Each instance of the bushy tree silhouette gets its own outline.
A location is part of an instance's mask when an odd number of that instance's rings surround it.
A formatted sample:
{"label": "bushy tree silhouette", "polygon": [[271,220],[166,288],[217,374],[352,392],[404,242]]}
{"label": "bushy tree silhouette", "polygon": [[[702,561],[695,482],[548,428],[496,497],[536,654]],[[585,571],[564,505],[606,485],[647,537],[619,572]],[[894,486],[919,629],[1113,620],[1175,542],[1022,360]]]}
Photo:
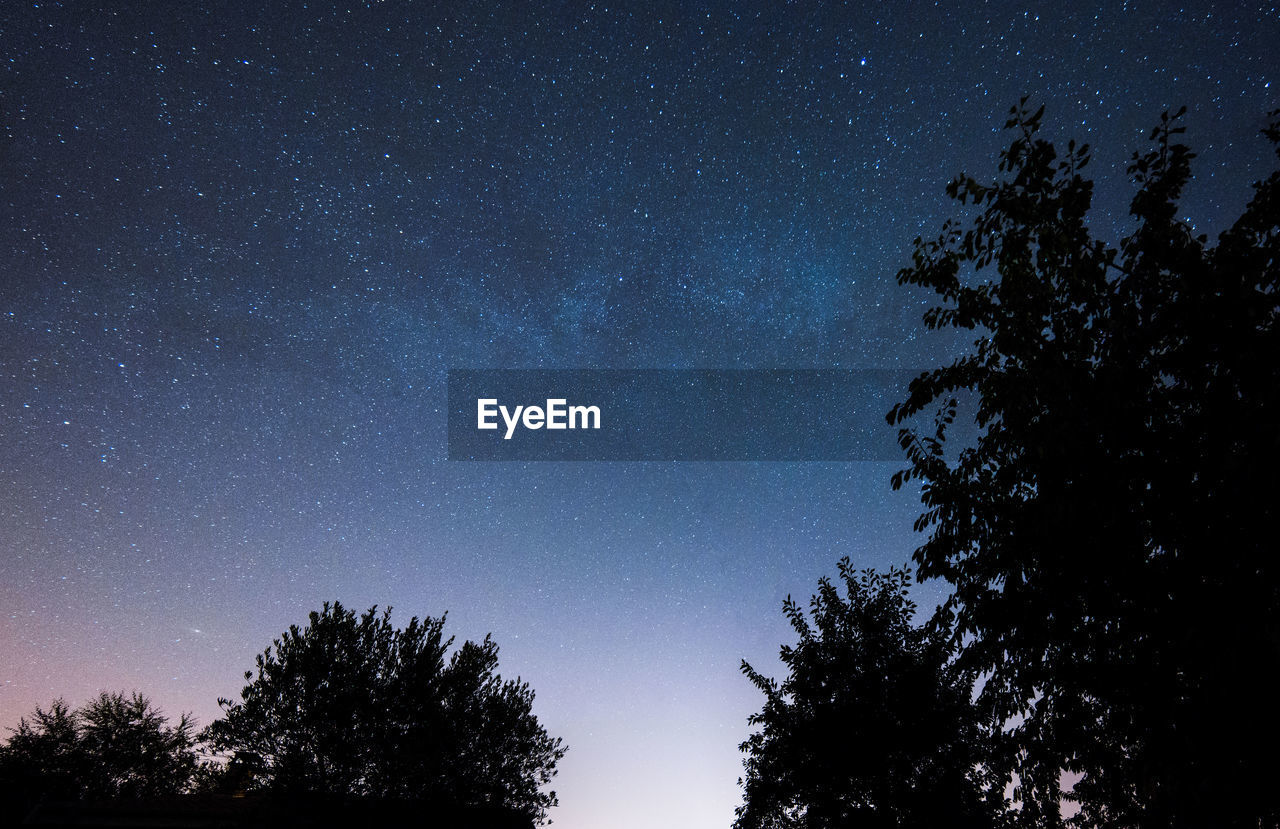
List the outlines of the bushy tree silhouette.
{"label": "bushy tree silhouette", "polygon": [[39,708],[28,718],[24,717],[0,751],[0,782],[9,800],[29,805],[41,800],[136,799],[175,794],[189,790],[196,780],[199,766],[192,720],[184,714],[174,726],[141,694],[104,693],[74,712],[61,700],[56,700],[47,710]]}
{"label": "bushy tree silhouette", "polygon": [[326,603],[320,612],[311,612],[307,628],[292,627],[260,655],[238,702],[220,699],[225,715],[204,732],[213,749],[230,754],[229,772],[238,775],[251,788],[294,794],[306,793],[433,801],[448,805],[508,807],[542,822],[556,802],[555,792],[544,791],[566,749],[559,738],[551,739],[531,711],[534,694],[527,684],[497,676],[498,648],[488,636],[480,643],[468,641],[449,654],[454,639],[443,637],[445,618],[412,619],[403,630],[391,626],[389,609],[379,615],[376,607],[358,616],[338,603]]}
{"label": "bushy tree silhouette", "polygon": [[800,641],[780,650],[789,674],[780,684],[743,661],[742,670],[767,697],[763,710],[749,719],[759,729],[740,747],[747,754],[744,803],[737,811],[736,829],[822,829],[826,827],[989,827],[997,825],[1004,804],[1001,790],[989,787],[983,776],[980,733],[970,698],[973,681],[953,664],[948,617],[942,612],[923,626],[914,625],[915,606],[907,596],[909,574],[902,570],[855,572],[847,558],[838,565],[846,595],[825,578],[810,603],[811,622],[799,605],[788,597],[783,608]]}
{"label": "bushy tree silhouette", "polygon": [[[1079,826],[1275,826],[1280,816],[1274,797],[1280,717],[1274,698],[1280,659],[1276,473],[1280,459],[1280,172],[1261,182],[1243,215],[1211,246],[1179,219],[1178,202],[1191,173],[1192,152],[1177,141],[1179,115],[1164,116],[1152,135],[1153,150],[1133,157],[1135,230],[1115,249],[1093,238],[1087,220],[1093,184],[1082,175],[1089,148],[1071,143],[1063,155],[1038,135],[1043,109],[1031,112],[1023,103],[1007,121],[1015,139],[1000,158],[1001,180],[987,185],[965,175],[948,185],[950,195],[976,212],[970,223],[948,222],[937,240],[917,240],[913,263],[897,279],[936,290],[945,304],[926,313],[925,325],[978,331],[973,352],[912,382],[908,398],[888,415],[893,424],[936,410],[935,426],[900,431],[910,466],[894,478],[895,486],[918,479],[926,510],[916,525],[930,534],[915,554],[921,575],[951,581],[964,666],[987,676],[978,701],[999,747],[997,767],[1013,782],[1028,824],[1058,824],[1063,770],[1081,775],[1073,793]],[[961,392],[977,392],[977,439],[957,447],[948,433]]]}

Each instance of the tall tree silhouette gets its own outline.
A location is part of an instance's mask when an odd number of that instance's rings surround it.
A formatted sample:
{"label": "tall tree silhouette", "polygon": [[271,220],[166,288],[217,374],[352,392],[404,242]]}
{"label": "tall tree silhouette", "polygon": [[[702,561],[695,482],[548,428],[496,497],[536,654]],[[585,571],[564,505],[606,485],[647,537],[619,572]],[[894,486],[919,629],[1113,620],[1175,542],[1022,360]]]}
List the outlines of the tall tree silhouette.
{"label": "tall tree silhouette", "polygon": [[549,737],[532,712],[533,692],[526,683],[496,675],[498,647],[487,636],[482,643],[466,642],[450,654],[453,638],[443,638],[444,618],[412,619],[403,630],[391,626],[389,609],[379,615],[376,607],[358,616],[338,603],[326,603],[320,612],[311,612],[307,628],[292,627],[257,658],[257,672],[246,672],[241,701],[219,700],[225,715],[204,732],[214,749],[231,754],[230,771],[249,780],[249,787],[277,792],[422,799],[452,805],[506,806],[541,822],[557,801],[554,792],[544,791],[566,750],[560,739]]}
{"label": "tall tree silhouette", "polygon": [[41,800],[114,799],[138,799],[186,792],[196,782],[198,767],[193,721],[185,714],[174,725],[141,693],[104,693],[74,712],[60,699],[46,709],[37,708],[30,717],[24,717],[0,751],[0,783],[8,800],[30,805]]}
{"label": "tall tree silhouette", "polygon": [[736,829],[822,829],[826,827],[992,827],[1003,812],[1002,791],[988,786],[982,774],[982,743],[970,696],[973,683],[949,658],[952,653],[947,616],[943,612],[921,627],[913,624],[915,605],[907,598],[908,572],[900,570],[855,572],[847,558],[838,565],[846,595],[824,577],[810,603],[811,620],[789,596],[783,608],[800,641],[780,650],[789,674],[780,684],[743,661],[742,670],[766,696],[765,707],[748,721],[761,729],[740,746],[747,755],[744,802],[737,810]]}
{"label": "tall tree silhouette", "polygon": [[[1192,152],[1177,141],[1179,115],[1162,117],[1149,152],[1135,155],[1130,171],[1139,188],[1130,208],[1137,227],[1115,250],[1092,237],[1086,220],[1093,184],[1082,175],[1089,147],[1070,144],[1063,155],[1038,135],[1043,109],[1031,113],[1023,103],[1008,119],[1015,138],[1000,159],[1001,180],[987,185],[961,175],[947,192],[976,213],[970,222],[948,221],[937,240],[917,240],[912,265],[899,273],[899,282],[933,288],[945,302],[925,315],[926,326],[971,328],[979,333],[971,353],[912,382],[908,398],[890,413],[910,463],[893,485],[918,480],[926,510],[916,524],[929,538],[914,554],[922,576],[951,581],[964,666],[987,676],[978,701],[1001,748],[997,767],[1014,781],[1027,823],[1058,824],[1063,770],[1082,775],[1074,788],[1078,826],[1275,826],[1280,818],[1274,799],[1280,712],[1273,699],[1280,659],[1280,584],[1277,580],[1276,534],[1280,407],[1280,172],[1260,184],[1242,216],[1212,246],[1179,219],[1178,201],[1191,173]],[[960,391],[977,392],[977,440],[958,446],[948,433]],[[935,425],[924,431],[906,420],[935,411]],[[1275,143],[1280,135],[1274,123],[1265,133]]]}

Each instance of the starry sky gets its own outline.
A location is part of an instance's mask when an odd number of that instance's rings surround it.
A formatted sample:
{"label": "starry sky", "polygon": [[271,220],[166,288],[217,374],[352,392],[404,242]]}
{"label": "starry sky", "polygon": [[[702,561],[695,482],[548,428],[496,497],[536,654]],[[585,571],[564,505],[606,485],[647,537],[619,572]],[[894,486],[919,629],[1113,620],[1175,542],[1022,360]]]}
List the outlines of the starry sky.
{"label": "starry sky", "polygon": [[[932,299],[894,282],[917,234],[931,235],[953,210],[942,188],[959,171],[993,177],[1007,109],[1025,95],[1047,106],[1047,134],[1095,145],[1095,231],[1114,243],[1128,228],[1125,164],[1163,110],[1188,105],[1188,140],[1199,154],[1185,216],[1201,232],[1220,232],[1270,168],[1270,149],[1257,133],[1280,100],[1280,10],[1268,4],[803,3],[251,3],[229,0],[178,4],[4,3],[0,18],[0,728],[59,695],[76,705],[100,689],[142,689],[168,712],[215,718],[217,696],[236,696],[254,653],[325,600],[395,606],[394,620],[448,611],[450,633],[499,642],[503,672],[531,682],[542,722],[571,746],[556,782],[562,827],[726,827],[739,800],[740,743],[762,699],[737,670],[742,657],[768,672],[789,632],[779,607],[786,594],[808,595],[843,555],[866,567],[907,562],[918,496],[889,490],[896,463],[472,463],[446,460],[445,371],[458,368],[922,368],[951,357],[966,339],[924,332],[918,318]],[[931,608],[944,588],[926,583],[917,598]]]}

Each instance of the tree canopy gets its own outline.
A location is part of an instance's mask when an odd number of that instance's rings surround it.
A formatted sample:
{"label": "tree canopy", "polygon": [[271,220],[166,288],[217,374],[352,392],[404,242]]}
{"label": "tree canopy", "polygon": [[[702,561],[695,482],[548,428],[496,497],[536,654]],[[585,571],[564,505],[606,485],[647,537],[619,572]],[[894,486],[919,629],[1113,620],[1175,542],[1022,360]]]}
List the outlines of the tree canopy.
{"label": "tree canopy", "polygon": [[551,738],[532,713],[534,694],[526,683],[497,676],[498,648],[488,636],[480,643],[468,641],[450,653],[454,639],[443,637],[445,618],[413,619],[401,630],[390,623],[390,609],[378,614],[376,606],[358,616],[338,603],[326,604],[320,612],[311,612],[307,628],[292,627],[259,656],[238,701],[220,700],[225,716],[208,727],[206,735],[214,749],[230,755],[231,772],[245,778],[251,788],[287,793],[314,793],[400,799],[420,799],[453,805],[508,807],[541,821],[556,802],[555,792],[545,790],[566,750],[559,738]]}
{"label": "tree canopy", "polygon": [[143,694],[104,693],[73,712],[63,700],[55,700],[48,709],[37,708],[29,718],[24,717],[0,751],[0,783],[10,796],[30,805],[41,800],[135,799],[175,794],[189,790],[196,781],[199,767],[193,721],[185,714],[173,725]]}
{"label": "tree canopy", "polygon": [[846,596],[827,578],[809,603],[809,616],[788,596],[783,609],[800,640],[780,651],[789,675],[780,684],[743,661],[742,670],[766,696],[765,707],[748,721],[759,728],[740,748],[747,754],[744,802],[737,812],[736,829],[821,829],[825,827],[994,827],[1004,806],[1000,790],[990,788],[981,773],[981,740],[970,697],[973,680],[951,661],[950,630],[945,612],[920,627],[914,624],[915,606],[907,596],[909,574],[902,570],[856,572],[846,557],[838,566]]}
{"label": "tree canopy", "polygon": [[[898,274],[899,283],[934,289],[944,302],[925,315],[925,326],[973,329],[974,348],[951,364],[921,375],[891,414],[910,464],[893,482],[918,481],[925,509],[916,526],[929,534],[914,556],[922,577],[949,581],[963,666],[986,677],[977,701],[997,746],[994,764],[1015,786],[1023,822],[1056,825],[1064,770],[1079,777],[1068,797],[1077,803],[1079,826],[1275,826],[1280,818],[1273,796],[1280,714],[1272,701],[1280,658],[1280,583],[1277,579],[1276,534],[1280,407],[1280,171],[1259,184],[1243,214],[1212,245],[1178,217],[1194,154],[1179,141],[1181,113],[1161,118],[1150,150],[1132,158],[1134,230],[1115,248],[1094,238],[1088,221],[1093,184],[1083,175],[1090,149],[1070,143],[1063,154],[1038,134],[1043,114],[1021,105],[1010,113],[1013,141],[1000,157],[1001,179],[989,184],[961,175],[947,189],[973,216],[949,222],[934,240],[916,240],[913,263]],[[960,395],[976,391],[977,439],[959,445],[950,435]],[[932,412],[936,423],[924,430],[910,419]],[[1273,121],[1266,136],[1280,144],[1280,122]]]}

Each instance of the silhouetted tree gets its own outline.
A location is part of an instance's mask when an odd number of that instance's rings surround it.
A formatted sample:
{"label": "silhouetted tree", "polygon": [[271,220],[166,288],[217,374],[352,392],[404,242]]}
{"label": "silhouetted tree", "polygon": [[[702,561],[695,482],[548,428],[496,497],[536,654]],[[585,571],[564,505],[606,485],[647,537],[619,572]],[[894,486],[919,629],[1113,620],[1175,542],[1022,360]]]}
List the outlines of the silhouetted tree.
{"label": "silhouetted tree", "polygon": [[141,694],[104,693],[74,712],[61,700],[56,700],[47,710],[39,708],[28,718],[24,717],[0,751],[0,783],[9,798],[30,805],[41,800],[132,799],[174,794],[188,790],[196,778],[198,763],[192,719],[184,714],[174,726]]}
{"label": "silhouetted tree", "polygon": [[198,763],[195,741],[195,723],[186,713],[173,727],[145,696],[136,692],[129,697],[119,693],[103,693],[77,711],[80,746],[93,761],[88,782],[89,790],[113,798],[142,798],[181,792],[189,786],[196,774]]}
{"label": "silhouetted tree", "polygon": [[0,789],[7,804],[18,800],[20,814],[25,814],[29,806],[42,799],[67,800],[77,799],[83,792],[82,780],[88,777],[89,759],[79,745],[76,719],[64,701],[60,699],[54,701],[48,710],[37,708],[30,718],[22,718],[6,744],[0,748]]}
{"label": "silhouetted tree", "polygon": [[358,617],[338,603],[325,604],[321,612],[311,612],[307,628],[292,627],[257,658],[257,672],[247,672],[241,701],[219,700],[226,716],[209,727],[205,733],[214,749],[231,754],[230,767],[252,788],[284,793],[307,793],[424,800],[467,806],[490,805],[515,809],[541,822],[557,801],[554,792],[544,791],[565,751],[560,738],[551,739],[532,713],[533,692],[527,684],[496,675],[498,648],[488,636],[482,643],[468,641],[449,654],[454,639],[442,637],[445,618],[412,619],[403,630],[391,626],[389,609],[380,615],[374,607]]}
{"label": "silhouetted tree", "polygon": [[737,811],[736,829],[822,829],[826,827],[988,827],[996,825],[1004,807],[1001,789],[988,787],[983,774],[981,737],[970,697],[974,681],[953,663],[947,614],[941,613],[921,627],[912,623],[916,607],[907,597],[908,571],[854,572],[847,557],[838,566],[846,597],[825,577],[809,604],[813,623],[789,596],[783,609],[800,639],[795,646],[783,646],[780,657],[790,672],[780,685],[743,662],[742,670],[766,696],[765,707],[748,721],[759,728],[740,748],[747,754],[744,803]]}
{"label": "silhouetted tree", "polygon": [[[1093,184],[1080,173],[1090,159],[1087,146],[1069,145],[1065,155],[1037,135],[1042,116],[1022,106],[1007,121],[1015,139],[1001,157],[1002,180],[987,185],[963,175],[947,187],[953,199],[976,206],[972,223],[948,222],[936,241],[917,240],[913,264],[899,273],[899,282],[933,288],[945,302],[925,315],[925,325],[978,331],[973,352],[912,382],[908,398],[888,415],[893,424],[936,410],[935,427],[900,432],[910,465],[893,482],[919,481],[926,510],[916,525],[930,535],[915,554],[921,576],[951,581],[963,665],[986,676],[978,702],[1001,747],[997,767],[1013,781],[1028,824],[1057,824],[1063,770],[1082,776],[1074,788],[1080,826],[1275,826],[1280,818],[1273,792],[1279,770],[1280,712],[1274,700],[1280,652],[1276,469],[1280,467],[1280,172],[1259,185],[1244,214],[1211,246],[1178,218],[1178,200],[1190,176],[1192,153],[1174,138],[1184,130],[1167,113],[1153,133],[1154,149],[1133,159],[1135,229],[1115,250],[1092,237],[1087,220]],[[962,392],[977,392],[977,438],[958,446],[948,434]]]}

